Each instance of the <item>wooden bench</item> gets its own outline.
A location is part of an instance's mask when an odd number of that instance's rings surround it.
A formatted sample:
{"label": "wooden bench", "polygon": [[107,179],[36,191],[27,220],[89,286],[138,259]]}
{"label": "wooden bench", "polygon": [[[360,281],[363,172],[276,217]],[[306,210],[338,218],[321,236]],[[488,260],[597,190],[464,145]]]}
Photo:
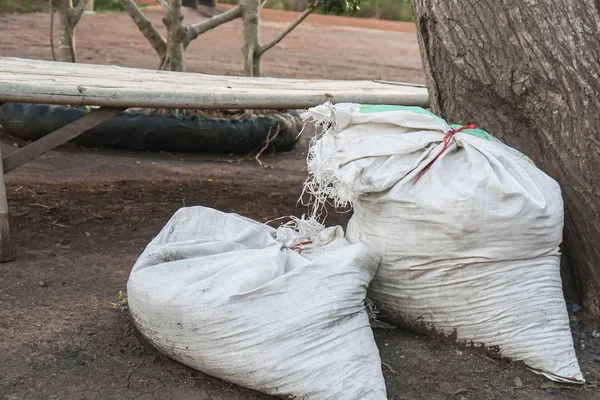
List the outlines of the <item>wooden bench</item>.
{"label": "wooden bench", "polygon": [[302,79],[259,78],[205,75],[196,73],[180,73],[99,65],[63,63],[0,57],[0,103],[15,102],[91,106],[100,106],[85,116],[2,158],[0,166],[0,261],[4,262],[12,259],[10,244],[9,220],[4,178],[5,174],[76,137],[128,108],[207,109],[303,109],[330,101],[335,103],[348,102],[367,104],[387,104],[428,107],[427,89],[423,86],[383,81],[345,81]]}

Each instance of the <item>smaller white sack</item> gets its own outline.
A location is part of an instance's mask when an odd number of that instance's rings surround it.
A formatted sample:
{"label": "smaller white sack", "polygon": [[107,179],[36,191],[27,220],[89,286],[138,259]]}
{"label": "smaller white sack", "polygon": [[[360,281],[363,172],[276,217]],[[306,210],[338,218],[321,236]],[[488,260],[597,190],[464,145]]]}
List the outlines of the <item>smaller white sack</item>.
{"label": "smaller white sack", "polygon": [[334,199],[338,205],[352,204],[354,212],[346,230],[349,242],[370,244],[382,252],[382,263],[369,289],[369,296],[393,322],[457,337],[461,341],[496,349],[505,357],[523,361],[534,370],[554,380],[582,383],[583,379],[575,354],[561,282],[559,245],[562,239],[563,204],[559,185],[524,155],[480,129],[467,129],[463,131],[424,109],[415,107],[326,104],[309,110],[305,117],[326,128],[310,147],[308,167],[311,178],[304,188],[316,198],[317,207],[327,199]]}
{"label": "smaller white sack", "polygon": [[386,392],[378,350],[375,343],[364,304],[368,284],[375,274],[381,257],[366,244],[349,245],[340,227],[325,229],[313,238],[311,246],[294,247],[297,242],[293,230],[285,228],[277,230],[235,214],[227,214],[205,207],[191,207],[178,210],[155,239],[149,244],[132,269],[127,286],[130,309],[138,330],[167,356],[205,373],[248,388],[284,398],[347,400],[386,400]]}

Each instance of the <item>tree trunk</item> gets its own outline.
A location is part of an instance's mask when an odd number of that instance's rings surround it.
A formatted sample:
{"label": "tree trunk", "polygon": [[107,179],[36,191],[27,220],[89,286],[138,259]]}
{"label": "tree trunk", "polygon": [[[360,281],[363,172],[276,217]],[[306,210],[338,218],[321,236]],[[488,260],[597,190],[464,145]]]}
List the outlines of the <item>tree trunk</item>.
{"label": "tree trunk", "polygon": [[182,0],[168,0],[168,7],[163,21],[167,29],[166,54],[162,61],[160,69],[162,70],[182,72],[184,69],[184,42],[186,31],[182,23],[183,19],[182,9]]}
{"label": "tree trunk", "polygon": [[561,184],[565,203],[565,251],[585,307],[593,314],[600,315],[600,176],[600,42],[600,2],[591,0],[569,1],[517,0],[412,0],[420,47],[428,84],[432,109],[454,123],[475,123],[528,155],[541,168]]}
{"label": "tree trunk", "polygon": [[260,57],[259,51],[261,46],[260,39],[260,0],[241,0],[240,3],[243,8],[243,41],[242,52],[244,56],[244,69],[247,76],[261,76]]}
{"label": "tree trunk", "polygon": [[71,0],[55,0],[54,5],[57,11],[59,24],[58,60],[64,62],[75,62],[74,26],[71,25],[70,11],[73,5]]}

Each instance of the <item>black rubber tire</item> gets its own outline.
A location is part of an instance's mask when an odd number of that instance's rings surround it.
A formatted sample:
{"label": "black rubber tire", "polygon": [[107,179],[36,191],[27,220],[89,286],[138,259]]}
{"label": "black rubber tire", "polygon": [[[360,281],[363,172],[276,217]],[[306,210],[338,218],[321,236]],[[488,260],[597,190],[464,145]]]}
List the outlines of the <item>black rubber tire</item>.
{"label": "black rubber tire", "polygon": [[[298,135],[302,128],[302,123],[297,113],[293,110],[288,110],[280,114],[275,114],[249,119],[209,119],[194,117],[182,117],[145,114],[122,113],[75,138],[72,142],[83,147],[102,148],[114,148],[144,151],[235,153],[247,153],[255,151],[263,146],[269,132],[280,131],[272,142],[269,150],[286,151],[293,149]],[[81,117],[91,110],[85,107],[58,106],[20,103],[6,103],[0,107],[0,123],[7,133],[24,140],[34,141]]]}
{"label": "black rubber tire", "polygon": [[196,6],[198,2],[198,0],[182,0],[182,6],[185,7],[192,8],[196,8]]}

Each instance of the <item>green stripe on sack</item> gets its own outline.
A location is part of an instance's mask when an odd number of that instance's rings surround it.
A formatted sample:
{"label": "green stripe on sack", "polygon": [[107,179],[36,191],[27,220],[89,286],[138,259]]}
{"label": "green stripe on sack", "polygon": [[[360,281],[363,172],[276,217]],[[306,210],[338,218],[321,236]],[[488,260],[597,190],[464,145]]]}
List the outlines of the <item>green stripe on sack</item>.
{"label": "green stripe on sack", "polygon": [[[477,129],[466,129],[460,132],[465,133],[482,139],[489,140],[490,140],[488,133],[483,130],[479,128],[475,128]],[[455,125],[451,125],[451,128],[455,130],[461,128],[462,125],[458,125],[454,124]]]}
{"label": "green stripe on sack", "polygon": [[[421,107],[392,105],[377,105],[363,104],[360,109],[360,113],[367,114],[382,112],[399,111],[406,111],[418,114],[436,117],[437,118],[445,122],[445,120],[437,115]],[[474,129],[466,129],[461,132],[486,140],[490,140],[488,133],[478,127]],[[450,127],[455,130],[461,128],[462,125],[455,124]]]}
{"label": "green stripe on sack", "polygon": [[381,112],[398,111],[407,111],[419,114],[431,116],[441,119],[440,117],[434,114],[427,110],[420,107],[410,106],[386,105],[374,105],[364,104],[366,105],[361,105],[360,112],[364,114],[368,114]]}

